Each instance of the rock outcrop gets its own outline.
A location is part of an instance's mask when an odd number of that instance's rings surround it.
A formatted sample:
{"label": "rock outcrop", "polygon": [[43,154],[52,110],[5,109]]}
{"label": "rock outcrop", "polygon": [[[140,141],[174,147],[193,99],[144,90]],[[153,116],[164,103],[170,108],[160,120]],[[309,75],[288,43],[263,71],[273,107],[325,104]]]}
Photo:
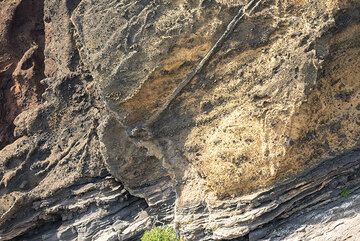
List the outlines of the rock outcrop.
{"label": "rock outcrop", "polygon": [[360,1],[353,0],[109,0],[16,0],[0,2],[0,157],[0,240],[138,240],[144,231],[155,225],[173,224],[184,240],[355,240],[359,237],[360,127]]}

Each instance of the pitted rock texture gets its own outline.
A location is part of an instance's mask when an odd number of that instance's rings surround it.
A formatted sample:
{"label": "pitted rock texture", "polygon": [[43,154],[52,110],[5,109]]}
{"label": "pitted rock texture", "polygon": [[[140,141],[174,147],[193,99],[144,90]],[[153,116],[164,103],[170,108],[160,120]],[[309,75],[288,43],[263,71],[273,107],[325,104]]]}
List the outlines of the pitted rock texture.
{"label": "pitted rock texture", "polygon": [[144,231],[156,225],[172,224],[184,240],[355,240],[359,236],[358,221],[360,150],[360,0],[316,0],[98,0],[16,0],[0,2],[0,114],[0,240],[138,240]]}

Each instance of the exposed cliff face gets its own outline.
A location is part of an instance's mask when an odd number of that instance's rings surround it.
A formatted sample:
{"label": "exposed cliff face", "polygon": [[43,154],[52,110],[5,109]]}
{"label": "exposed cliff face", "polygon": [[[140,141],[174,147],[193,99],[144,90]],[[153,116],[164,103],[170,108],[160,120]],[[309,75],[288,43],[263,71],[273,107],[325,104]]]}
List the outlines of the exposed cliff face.
{"label": "exposed cliff face", "polygon": [[1,1],[0,42],[4,47],[0,50],[0,88],[2,99],[0,110],[0,239],[37,240],[138,240],[142,232],[153,225],[173,223],[185,240],[263,240],[305,239],[336,240],[340,232],[348,234],[346,238],[359,232],[354,225],[357,221],[360,148],[360,2],[356,0],[338,1],[282,0],[245,1],[239,0],[180,1],[44,0]]}

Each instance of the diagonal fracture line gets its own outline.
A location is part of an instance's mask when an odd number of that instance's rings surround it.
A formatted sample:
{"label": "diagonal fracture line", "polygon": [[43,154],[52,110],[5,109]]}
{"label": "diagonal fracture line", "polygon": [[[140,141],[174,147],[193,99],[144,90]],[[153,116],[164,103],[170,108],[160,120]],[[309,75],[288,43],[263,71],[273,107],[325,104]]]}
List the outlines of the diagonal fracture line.
{"label": "diagonal fracture line", "polygon": [[[167,100],[160,109],[155,112],[145,123],[145,126],[148,127],[155,123],[161,115],[169,106],[172,102],[188,83],[199,73],[200,73],[207,64],[211,58],[213,56],[217,53],[229,36],[234,30],[240,21],[244,16],[249,15],[258,7],[263,0],[251,0],[245,7],[241,7],[237,14],[228,25],[226,29],[214,45],[208,52],[198,65],[178,86],[173,92],[171,96]],[[250,10],[247,12],[245,11]]]}

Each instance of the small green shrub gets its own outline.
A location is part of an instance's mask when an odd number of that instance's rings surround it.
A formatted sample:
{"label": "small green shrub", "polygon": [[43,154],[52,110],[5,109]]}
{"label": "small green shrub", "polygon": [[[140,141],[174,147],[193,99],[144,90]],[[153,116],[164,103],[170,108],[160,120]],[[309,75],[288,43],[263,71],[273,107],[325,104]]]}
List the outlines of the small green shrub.
{"label": "small green shrub", "polygon": [[141,239],[141,241],[180,241],[182,240],[177,238],[175,230],[171,227],[169,226],[165,226],[163,227],[157,227],[153,228],[150,230],[145,232]]}
{"label": "small green shrub", "polygon": [[340,194],[341,197],[345,198],[349,197],[349,196],[352,192],[352,191],[348,189],[344,189],[346,190],[343,190]]}

